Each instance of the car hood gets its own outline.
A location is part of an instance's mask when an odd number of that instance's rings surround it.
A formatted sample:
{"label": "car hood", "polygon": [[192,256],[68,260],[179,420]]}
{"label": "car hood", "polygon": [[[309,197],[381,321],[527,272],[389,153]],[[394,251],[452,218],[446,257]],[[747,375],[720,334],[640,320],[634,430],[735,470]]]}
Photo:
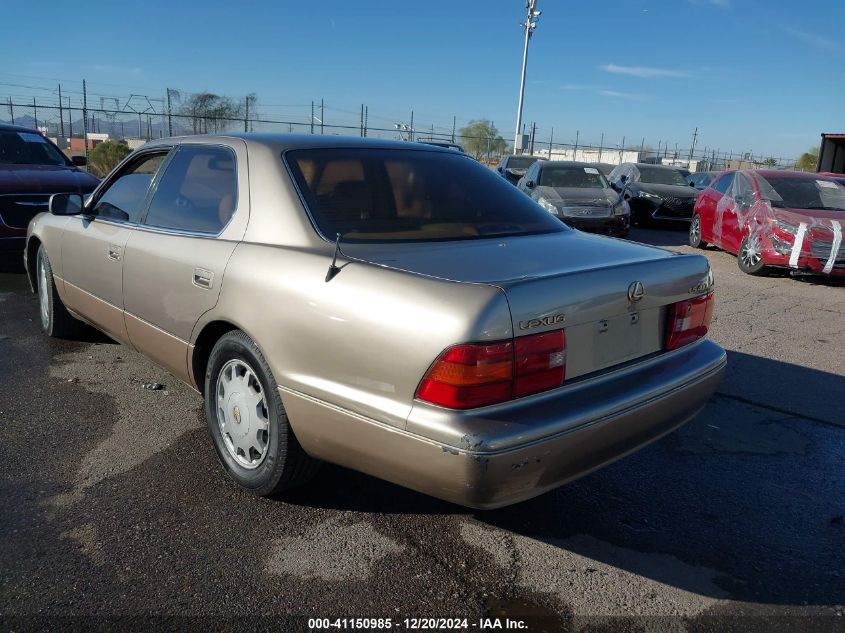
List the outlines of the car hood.
{"label": "car hood", "polygon": [[39,165],[0,165],[0,194],[23,193],[53,193],[64,192],[87,193],[93,190],[100,181],[88,173],[69,166]]}
{"label": "car hood", "polygon": [[341,244],[342,252],[348,257],[391,268],[454,281],[473,283],[498,283],[571,273],[672,257],[674,253],[656,247],[584,233],[572,229],[548,234],[460,241],[390,244]]}
{"label": "car hood", "polygon": [[696,198],[699,192],[695,189],[687,185],[669,185],[650,183],[638,182],[633,184],[629,187],[633,190],[639,190],[654,194],[663,197],[692,198]]}
{"label": "car hood", "polygon": [[543,197],[552,202],[561,202],[574,203],[584,205],[600,205],[615,204],[619,199],[619,195],[611,189],[602,189],[559,187],[539,186],[537,189],[538,197]]}
{"label": "car hood", "polygon": [[827,227],[831,227],[831,221],[838,221],[843,228],[845,228],[845,211],[841,211],[817,209],[806,209],[784,208],[773,208],[773,214],[775,218],[797,227],[801,223],[805,223],[810,226],[817,224],[821,224]]}

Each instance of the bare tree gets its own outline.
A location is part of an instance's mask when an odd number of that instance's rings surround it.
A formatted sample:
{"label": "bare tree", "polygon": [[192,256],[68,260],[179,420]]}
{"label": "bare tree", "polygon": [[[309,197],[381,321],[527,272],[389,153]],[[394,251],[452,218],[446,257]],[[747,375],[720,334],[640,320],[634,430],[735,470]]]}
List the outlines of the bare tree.
{"label": "bare tree", "polygon": [[243,118],[243,103],[237,103],[230,98],[206,92],[191,95],[182,105],[180,109],[181,114],[191,119],[192,130],[194,134],[215,133],[225,130],[238,120]]}

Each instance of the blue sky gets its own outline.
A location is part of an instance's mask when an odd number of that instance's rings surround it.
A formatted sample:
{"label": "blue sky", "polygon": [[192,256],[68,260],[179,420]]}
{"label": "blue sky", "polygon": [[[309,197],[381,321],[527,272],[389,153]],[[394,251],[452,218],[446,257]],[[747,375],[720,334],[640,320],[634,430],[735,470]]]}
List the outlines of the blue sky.
{"label": "blue sky", "polygon": [[[96,104],[100,95],[116,96],[123,103],[131,93],[161,96],[167,86],[187,92],[206,90],[236,97],[255,91],[262,117],[305,120],[311,99],[327,101],[326,122],[356,123],[360,104],[367,103],[373,126],[408,120],[413,108],[417,124],[450,128],[453,114],[460,125],[473,118],[491,118],[505,137],[513,136],[521,56],[523,0],[427,0],[418,2],[361,0],[203,2],[147,0],[143,3],[89,2],[72,9],[68,4],[6,4],[0,26],[0,98],[55,100],[54,84],[61,79],[65,93],[78,89],[85,77]],[[597,143],[604,132],[606,144],[667,142],[688,148],[694,128],[699,127],[699,146],[786,157],[797,155],[818,142],[821,131],[845,132],[845,2],[838,0],[635,0],[537,0],[542,16],[531,44],[524,120],[538,122],[538,138],[547,139],[553,126],[555,141],[572,142],[579,130],[581,141]],[[84,44],[75,29],[87,34]]]}

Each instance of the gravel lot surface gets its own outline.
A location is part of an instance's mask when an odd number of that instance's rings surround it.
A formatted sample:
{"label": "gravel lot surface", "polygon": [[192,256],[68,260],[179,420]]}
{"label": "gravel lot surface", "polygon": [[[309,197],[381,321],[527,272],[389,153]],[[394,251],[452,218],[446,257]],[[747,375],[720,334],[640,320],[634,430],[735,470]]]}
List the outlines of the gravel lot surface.
{"label": "gravel lot surface", "polygon": [[[616,631],[845,630],[845,283],[784,277],[752,278],[741,274],[730,254],[707,250],[717,281],[717,305],[711,337],[730,351],[728,376],[706,410],[686,427],[628,458],[543,497],[495,512],[473,512],[337,467],[324,467],[313,484],[281,500],[259,499],[240,492],[221,470],[206,432],[200,397],[136,353],[93,332],[83,341],[52,341],[39,332],[36,301],[20,273],[0,275],[0,629],[95,627],[302,630],[310,617],[390,617],[403,628],[406,616],[468,617],[472,631],[484,616],[525,620],[528,630]],[[635,230],[631,238],[685,251],[685,233],[671,230]],[[160,392],[141,388],[150,381],[166,385]]]}

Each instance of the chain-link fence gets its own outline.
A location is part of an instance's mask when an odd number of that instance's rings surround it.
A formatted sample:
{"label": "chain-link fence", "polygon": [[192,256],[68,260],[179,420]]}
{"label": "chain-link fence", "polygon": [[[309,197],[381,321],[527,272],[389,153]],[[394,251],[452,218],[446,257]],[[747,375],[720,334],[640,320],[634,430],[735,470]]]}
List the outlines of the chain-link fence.
{"label": "chain-link fence", "polygon": [[[370,115],[368,106],[362,105],[359,112],[327,106],[323,101],[294,105],[268,105],[261,108],[281,110],[279,117],[262,115],[252,95],[232,106],[228,115],[220,116],[211,109],[187,111],[180,92],[168,90],[165,98],[152,99],[146,96],[132,95],[126,99],[100,96],[95,100],[84,93],[82,102],[58,99],[24,101],[10,97],[0,108],[7,112],[0,120],[39,129],[69,154],[83,154],[99,143],[109,139],[125,142],[133,149],[150,140],[170,136],[230,132],[262,132],[356,136],[457,144],[488,165],[496,162],[513,147],[514,140],[493,134],[481,136],[462,135],[455,116],[449,125],[415,121],[413,112],[405,118]],[[544,139],[539,127],[532,125],[520,141],[525,152],[556,160],[570,160],[614,164],[625,162],[648,162],[677,165],[695,171],[765,167],[793,169],[797,161],[792,157],[778,157],[699,146],[685,148],[661,140],[655,145],[643,139],[637,144],[626,143],[626,136],[617,144],[606,142],[603,135],[599,143],[567,142],[555,141],[552,128]]]}

